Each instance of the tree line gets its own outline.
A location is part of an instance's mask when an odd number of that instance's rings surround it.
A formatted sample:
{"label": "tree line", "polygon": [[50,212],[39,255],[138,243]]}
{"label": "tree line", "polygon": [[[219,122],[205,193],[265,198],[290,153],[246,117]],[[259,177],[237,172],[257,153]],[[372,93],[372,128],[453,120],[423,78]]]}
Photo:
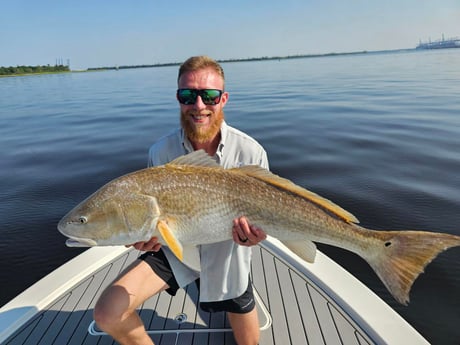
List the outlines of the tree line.
{"label": "tree line", "polygon": [[44,73],[67,72],[71,71],[70,70],[69,66],[63,65],[57,65],[53,66],[47,65],[40,66],[20,66],[12,67],[14,66],[6,67],[0,67],[0,75],[21,75],[25,74]]}

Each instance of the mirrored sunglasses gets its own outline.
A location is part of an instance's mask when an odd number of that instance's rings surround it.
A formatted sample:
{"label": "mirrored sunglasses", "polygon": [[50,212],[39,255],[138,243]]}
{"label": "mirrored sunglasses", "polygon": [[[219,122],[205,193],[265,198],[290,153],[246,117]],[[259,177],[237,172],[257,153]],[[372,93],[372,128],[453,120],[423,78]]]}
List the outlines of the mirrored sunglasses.
{"label": "mirrored sunglasses", "polygon": [[216,89],[182,89],[177,89],[177,98],[180,103],[186,105],[191,105],[195,104],[198,96],[198,94],[201,98],[202,102],[206,105],[215,105],[220,102],[223,91]]}

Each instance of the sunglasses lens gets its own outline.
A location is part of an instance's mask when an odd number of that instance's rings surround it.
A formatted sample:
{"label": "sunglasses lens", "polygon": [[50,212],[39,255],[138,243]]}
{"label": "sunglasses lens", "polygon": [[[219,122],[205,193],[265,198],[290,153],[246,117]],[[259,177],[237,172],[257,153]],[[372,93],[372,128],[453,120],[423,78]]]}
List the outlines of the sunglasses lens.
{"label": "sunglasses lens", "polygon": [[222,92],[222,91],[214,89],[204,89],[206,90],[201,90],[201,91],[200,95],[204,104],[209,105],[215,105],[219,103]]}
{"label": "sunglasses lens", "polygon": [[187,105],[195,104],[198,93],[194,90],[190,89],[179,89],[177,92],[177,97],[180,103]]}
{"label": "sunglasses lens", "polygon": [[196,89],[177,89],[177,98],[181,104],[187,105],[191,105],[195,104],[198,95],[201,97],[202,101],[205,105],[215,105],[219,103],[222,95],[222,91],[217,89],[204,89],[200,90]]}

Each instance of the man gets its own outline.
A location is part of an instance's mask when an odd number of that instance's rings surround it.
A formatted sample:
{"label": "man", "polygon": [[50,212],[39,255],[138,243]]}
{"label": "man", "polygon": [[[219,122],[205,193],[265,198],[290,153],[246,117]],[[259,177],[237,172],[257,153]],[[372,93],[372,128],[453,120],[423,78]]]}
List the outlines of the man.
{"label": "man", "polygon": [[[233,221],[233,240],[207,245],[200,246],[200,267],[198,271],[181,263],[167,247],[161,247],[156,236],[147,242],[135,243],[134,248],[147,252],[102,294],[94,309],[94,316],[98,326],[122,344],[153,344],[136,312],[136,308],[153,295],[165,290],[172,295],[180,288],[200,278],[200,305],[206,311],[226,311],[237,343],[241,345],[257,344],[259,337],[259,326],[252,288],[249,278],[251,247],[267,237],[263,230],[250,225],[244,216]],[[162,138],[149,149],[149,165],[161,165],[192,151],[202,149],[217,160],[223,167],[228,168],[244,165],[259,165],[268,169],[268,162],[266,152],[255,140],[225,123],[223,109],[228,99],[228,94],[224,88],[224,73],[222,68],[216,61],[204,56],[189,58],[179,69],[177,97],[180,104],[181,128]]]}

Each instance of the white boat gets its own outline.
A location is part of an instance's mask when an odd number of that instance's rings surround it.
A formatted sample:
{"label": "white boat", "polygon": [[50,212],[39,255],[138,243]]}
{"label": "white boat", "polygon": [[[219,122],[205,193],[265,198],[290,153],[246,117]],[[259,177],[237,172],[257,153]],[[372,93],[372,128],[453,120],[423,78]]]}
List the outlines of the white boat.
{"label": "white boat", "polygon": [[[260,345],[341,344],[429,344],[422,336],[390,307],[349,273],[319,251],[314,265],[301,260],[275,239],[269,237],[263,246],[253,247],[252,279],[257,299],[261,332]],[[92,318],[92,311],[99,294],[122,270],[139,256],[141,252],[123,247],[94,247],[79,255],[39,281],[0,309],[0,344],[11,345],[22,344],[115,344],[112,338],[97,329]],[[224,313],[206,313],[197,306],[199,293],[195,284],[191,284],[172,298],[165,292],[153,297],[140,306],[139,313],[156,345],[189,344],[231,345],[235,343]]]}

